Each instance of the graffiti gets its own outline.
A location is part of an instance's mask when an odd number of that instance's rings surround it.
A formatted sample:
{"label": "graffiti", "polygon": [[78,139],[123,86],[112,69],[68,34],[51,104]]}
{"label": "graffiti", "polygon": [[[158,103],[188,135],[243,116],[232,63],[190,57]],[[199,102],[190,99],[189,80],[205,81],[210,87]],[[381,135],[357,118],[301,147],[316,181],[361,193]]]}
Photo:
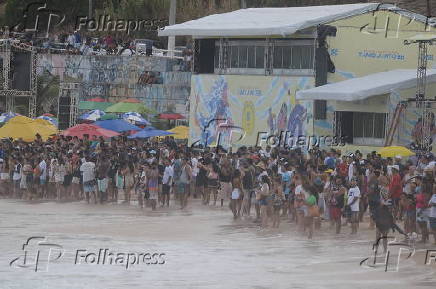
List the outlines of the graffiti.
{"label": "graffiti", "polygon": [[[138,56],[136,57],[114,56],[93,56],[71,55],[49,54],[39,54],[37,74],[40,76],[44,73],[48,73],[53,76],[58,76],[61,81],[71,81],[71,79],[81,82],[81,99],[85,99],[99,96],[112,101],[117,101],[123,98],[130,97],[138,98],[148,106],[160,112],[168,110],[168,105],[173,104],[186,104],[190,93],[190,83],[191,73],[187,72],[173,71],[166,71],[171,69],[175,63],[174,60],[155,57]],[[161,80],[158,84],[148,85],[138,83],[138,79],[143,71],[153,71],[161,74]]]}

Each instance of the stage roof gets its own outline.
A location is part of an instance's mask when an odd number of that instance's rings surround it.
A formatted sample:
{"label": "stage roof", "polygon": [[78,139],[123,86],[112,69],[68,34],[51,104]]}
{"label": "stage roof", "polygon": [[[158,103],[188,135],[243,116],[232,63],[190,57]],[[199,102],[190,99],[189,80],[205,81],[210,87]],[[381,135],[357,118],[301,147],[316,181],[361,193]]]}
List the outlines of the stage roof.
{"label": "stage roof", "polygon": [[[210,15],[205,17],[166,27],[158,32],[158,36],[176,36],[189,35],[197,38],[206,37],[258,36],[271,36],[275,35],[284,37],[293,34],[298,31],[321,24],[325,24],[345,18],[378,10],[387,10],[407,16],[421,22],[426,22],[425,16],[404,10],[391,4],[367,3],[361,3],[359,4],[331,5],[319,6],[290,7],[270,8],[252,8],[242,9],[226,13]],[[428,24],[435,24],[431,20]]]}
{"label": "stage roof", "polygon": [[[296,98],[298,100],[327,100],[350,101],[355,101],[365,99],[372,96],[378,95],[387,94],[394,90],[398,90],[416,87],[417,81],[417,75],[416,70],[408,69],[402,69],[376,73],[361,77],[354,78],[309,89],[305,90],[297,91]],[[436,82],[436,69],[431,70],[427,70],[427,83]]]}

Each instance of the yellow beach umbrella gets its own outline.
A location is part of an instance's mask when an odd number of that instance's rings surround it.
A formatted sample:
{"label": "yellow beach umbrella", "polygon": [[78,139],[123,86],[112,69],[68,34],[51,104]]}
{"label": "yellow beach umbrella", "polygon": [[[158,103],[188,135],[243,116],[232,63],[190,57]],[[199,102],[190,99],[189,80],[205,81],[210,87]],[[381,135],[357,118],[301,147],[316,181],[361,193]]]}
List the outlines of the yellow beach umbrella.
{"label": "yellow beach umbrella", "polygon": [[39,120],[37,121],[27,117],[23,116],[18,116],[9,120],[4,126],[0,128],[0,138],[13,138],[14,140],[21,139],[28,142],[36,140],[36,134],[39,134],[43,140],[47,140],[50,136],[55,134],[59,131],[51,125],[46,124],[44,120]]}
{"label": "yellow beach umbrella", "polygon": [[185,126],[178,126],[166,131],[174,133],[174,135],[171,135],[176,139],[187,139],[188,137],[189,131],[189,127]]}
{"label": "yellow beach umbrella", "polygon": [[387,146],[389,147],[384,147],[378,151],[378,155],[379,153],[383,158],[399,156],[406,157],[411,156],[416,154],[407,148],[402,146]]}
{"label": "yellow beach umbrella", "polygon": [[56,126],[48,120],[42,119],[36,118],[38,119],[34,119],[34,123],[44,126],[48,131],[49,129],[50,135],[57,134],[59,132]]}

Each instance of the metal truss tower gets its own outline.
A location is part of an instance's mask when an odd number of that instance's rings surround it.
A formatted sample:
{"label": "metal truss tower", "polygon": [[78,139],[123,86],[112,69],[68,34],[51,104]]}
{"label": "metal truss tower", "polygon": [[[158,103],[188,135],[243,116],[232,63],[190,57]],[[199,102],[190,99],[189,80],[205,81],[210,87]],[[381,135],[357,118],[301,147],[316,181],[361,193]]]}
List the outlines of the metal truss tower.
{"label": "metal truss tower", "polygon": [[[15,111],[15,98],[20,97],[24,97],[29,99],[29,112],[28,110],[29,117],[36,117],[37,101],[36,102],[37,92],[37,75],[36,71],[37,67],[37,53],[36,48],[10,39],[0,39],[0,56],[2,63],[2,68],[0,90],[0,97],[4,97],[6,106],[6,111]],[[14,59],[14,52],[27,52],[31,54],[30,69],[30,86],[29,90],[20,90],[12,88],[11,66],[12,66]]]}
{"label": "metal truss tower", "polygon": [[420,118],[421,122],[420,126],[421,142],[419,145],[419,149],[423,152],[427,152],[431,150],[432,140],[432,132],[434,120],[431,110],[431,104],[435,101],[432,99],[426,98],[426,85],[428,57],[428,45],[432,45],[436,42],[436,38],[432,37],[418,35],[410,40],[405,40],[404,45],[414,44],[418,44],[418,55],[417,78],[416,97],[415,95],[416,106],[420,111]]}

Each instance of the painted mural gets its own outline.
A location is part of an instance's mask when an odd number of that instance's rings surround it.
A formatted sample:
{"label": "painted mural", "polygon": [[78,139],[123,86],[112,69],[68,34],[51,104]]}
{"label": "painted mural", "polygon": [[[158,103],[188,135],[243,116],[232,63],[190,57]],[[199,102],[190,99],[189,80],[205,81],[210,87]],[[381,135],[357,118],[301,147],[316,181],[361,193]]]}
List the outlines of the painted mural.
{"label": "painted mural", "polygon": [[[81,90],[80,94],[82,99],[86,99],[99,96],[114,102],[118,101],[124,98],[137,98],[144,102],[146,106],[154,109],[159,112],[167,111],[169,107],[175,107],[178,105],[183,105],[187,102],[190,92],[190,72],[173,71],[173,67],[178,65],[177,61],[165,58],[140,56],[131,57],[121,56],[92,56],[72,55],[50,54],[40,54],[38,61],[38,76],[47,75],[58,77],[62,81],[76,81],[81,83]],[[156,84],[146,84],[141,82],[139,77],[148,71],[153,72],[158,80]]]}
{"label": "painted mural", "polygon": [[277,77],[230,75],[194,75],[192,79],[190,115],[190,144],[197,143],[213,146],[218,144],[224,147],[248,145],[253,146],[257,143],[259,133],[266,133],[270,135],[277,135],[281,131],[286,131],[294,135],[306,135],[310,129],[312,121],[311,102],[298,103],[295,99],[295,91],[302,89],[307,89],[314,86],[314,77]]}

